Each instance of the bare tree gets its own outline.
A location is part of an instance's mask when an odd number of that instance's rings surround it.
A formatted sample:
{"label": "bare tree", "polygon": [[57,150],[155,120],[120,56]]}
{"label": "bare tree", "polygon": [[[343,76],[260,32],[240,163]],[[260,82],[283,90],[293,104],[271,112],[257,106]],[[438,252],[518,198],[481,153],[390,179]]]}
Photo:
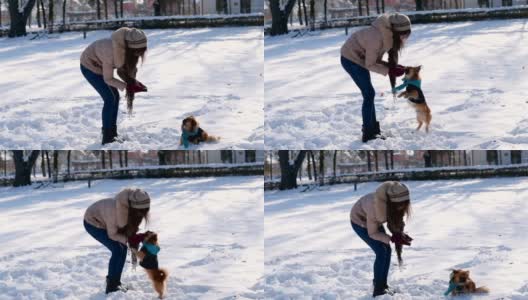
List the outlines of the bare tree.
{"label": "bare tree", "polygon": [[70,175],[71,171],[71,150],[68,150],[67,153],[67,174]]}
{"label": "bare tree", "polygon": [[324,20],[326,24],[328,20],[327,18],[328,2],[328,0],[324,0]]}
{"label": "bare tree", "polygon": [[291,12],[295,4],[295,0],[288,0],[283,8],[281,8],[280,0],[269,0],[270,9],[272,16],[272,25],[270,33],[272,36],[284,34],[288,33],[288,19]]}
{"label": "bare tree", "polygon": [[56,183],[58,182],[59,166],[59,152],[58,150],[54,150],[53,153],[53,182]]}
{"label": "bare tree", "polygon": [[52,177],[52,173],[50,160],[49,155],[49,151],[45,151],[44,153],[45,153],[46,162],[48,174],[48,178],[51,178]]}
{"label": "bare tree", "polygon": [[29,151],[29,155],[25,156],[25,152],[22,150],[13,150],[13,158],[15,166],[15,179],[13,185],[16,187],[22,186],[31,185],[31,172],[34,165],[39,155],[40,151],[38,150],[33,150]]}
{"label": "bare tree", "polygon": [[63,30],[66,24],[66,4],[67,4],[66,0],[63,0],[62,7],[62,18]]}
{"label": "bare tree", "polygon": [[100,155],[101,153],[101,157],[102,169],[106,169],[106,163],[105,150],[101,150]]}
{"label": "bare tree", "polygon": [[424,5],[423,0],[418,0],[414,1],[416,2],[416,10],[419,11],[423,11],[424,9]]}
{"label": "bare tree", "polygon": [[358,0],[357,3],[358,1],[358,10],[359,16],[362,16],[363,15],[362,4],[362,0]]}
{"label": "bare tree", "polygon": [[290,151],[286,150],[278,150],[279,157],[279,161],[281,172],[281,178],[280,189],[283,190],[288,189],[292,189],[297,187],[297,174],[302,165],[304,159],[306,155],[306,151],[304,150],[299,151],[294,161],[290,163]]}
{"label": "bare tree", "polygon": [[334,180],[335,180],[337,176],[336,171],[337,159],[337,155],[339,150],[335,150],[334,152],[333,161],[333,174]]}
{"label": "bare tree", "polygon": [[54,0],[48,0],[48,15],[49,13],[48,22],[49,20],[48,25],[49,23],[48,29],[49,33],[53,33],[54,17]]}
{"label": "bare tree", "polygon": [[10,29],[8,35],[9,37],[13,37],[24,36],[27,34],[26,29],[27,21],[31,14],[31,12],[35,4],[36,0],[28,0],[22,8],[19,4],[19,0],[8,0],[8,6],[10,18]]}
{"label": "bare tree", "polygon": [[101,7],[100,0],[95,0],[96,2],[96,8],[97,16],[97,20],[100,20],[101,18]]}
{"label": "bare tree", "polygon": [[325,172],[324,168],[325,168],[324,164],[325,158],[325,152],[324,150],[320,150],[319,153],[319,175],[320,181],[319,179],[320,185],[324,185],[324,180]]}

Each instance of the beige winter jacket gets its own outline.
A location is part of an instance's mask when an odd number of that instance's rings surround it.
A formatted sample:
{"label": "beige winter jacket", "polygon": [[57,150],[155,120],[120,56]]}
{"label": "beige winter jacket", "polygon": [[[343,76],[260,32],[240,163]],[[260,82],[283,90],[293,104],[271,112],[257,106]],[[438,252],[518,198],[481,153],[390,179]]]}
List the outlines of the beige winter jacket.
{"label": "beige winter jacket", "polygon": [[351,210],[350,217],[351,222],[362,227],[367,229],[369,236],[373,239],[389,244],[390,242],[390,236],[385,233],[379,232],[378,228],[387,221],[387,199],[386,192],[391,182],[387,182],[379,186],[376,192],[368,194],[360,198],[355,204]]}
{"label": "beige winter jacket", "polygon": [[[111,38],[107,38],[98,40],[89,45],[83,52],[81,56],[81,65],[82,65],[96,74],[103,75],[104,80],[107,84],[123,91],[126,87],[126,84],[122,81],[114,77],[114,70],[123,67],[125,60],[125,52],[126,46],[125,37],[126,31],[131,29],[124,27],[117,30],[112,34]],[[134,73],[134,78],[137,70],[132,73]]]}
{"label": "beige winter jacket", "polygon": [[387,75],[389,70],[387,65],[388,64],[382,61],[383,55],[389,51],[393,45],[393,36],[388,13],[380,16],[368,27],[354,32],[347,40],[341,49],[341,55],[347,59],[369,70],[383,75]]}
{"label": "beige winter jacket", "polygon": [[106,230],[110,239],[125,244],[127,243],[127,237],[117,232],[118,229],[126,225],[128,220],[128,194],[131,189],[125,189],[112,198],[104,199],[96,202],[89,206],[84,215],[84,220],[89,224],[95,227]]}

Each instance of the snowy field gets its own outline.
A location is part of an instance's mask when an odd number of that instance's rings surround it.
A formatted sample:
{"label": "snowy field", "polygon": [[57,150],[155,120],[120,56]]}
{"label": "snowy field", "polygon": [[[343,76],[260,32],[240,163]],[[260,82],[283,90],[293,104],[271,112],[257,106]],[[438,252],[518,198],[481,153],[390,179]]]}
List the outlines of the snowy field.
{"label": "snowy field", "polygon": [[[404,247],[402,268],[398,267],[394,253],[388,282],[402,292],[393,297],[384,296],[379,299],[419,300],[444,299],[443,293],[447,291],[450,269],[455,268],[469,269],[476,284],[488,286],[492,291],[489,295],[473,297],[458,297],[458,299],[488,300],[505,299],[517,300],[528,299],[528,224],[525,219],[528,214],[528,178],[515,178],[406,182],[410,187],[413,204],[413,216],[407,223],[406,231],[414,238],[412,247]],[[371,299],[374,254],[352,230],[349,219],[350,209],[359,197],[374,190],[379,183],[359,184],[355,193],[352,185],[336,185],[309,192],[289,191],[285,192],[275,191],[265,193],[265,278],[259,282],[264,288],[266,297],[274,299]]]}
{"label": "snowy field", "polygon": [[[148,86],[150,92],[138,94],[134,103],[134,115],[129,117],[126,112],[126,101],[122,92],[118,122],[119,132],[127,138],[127,142],[121,144],[115,143],[104,147],[108,149],[179,149],[179,141],[181,120],[188,115],[195,115],[204,129],[213,135],[222,136],[219,143],[199,145],[198,149],[262,149],[264,140],[263,133],[263,29],[258,27],[218,28],[146,30],[149,41],[149,48],[145,63],[139,68],[138,79]],[[80,73],[80,56],[85,47],[95,40],[110,36],[111,31],[96,31],[87,33],[87,39],[83,39],[81,31],[52,35],[48,38],[30,40],[32,35],[14,39],[0,38],[0,64],[2,71],[0,78],[0,144],[6,149],[101,149],[101,113],[103,101]]]}
{"label": "snowy field", "polygon": [[256,289],[255,285],[263,273],[263,206],[262,177],[221,177],[217,178],[112,180],[95,181],[91,189],[87,188],[87,182],[74,182],[61,186],[38,189],[31,188],[0,188],[0,242],[4,245],[0,250],[0,299],[158,299],[144,272],[139,266],[134,273],[129,262],[125,266],[122,281],[134,288],[125,294],[120,292],[105,298],[104,290],[109,252],[85,232],[82,221],[85,209],[96,200],[112,196],[123,187],[132,186],[141,187],[148,191],[153,199],[149,229],[159,232],[160,247],[159,264],[170,271],[167,299],[253,299],[263,292]]}
{"label": "snowy field", "polygon": [[[528,20],[495,20],[488,21],[416,25],[400,60],[403,65],[422,65],[422,87],[433,115],[431,132],[428,136],[423,132],[415,133],[416,123],[414,110],[402,99],[394,101],[390,89],[389,79],[380,75],[372,75],[376,96],[377,115],[382,127],[390,138],[385,141],[377,140],[365,144],[361,143],[361,108],[362,98],[359,90],[340,64],[340,48],[347,38],[344,29],[319,31],[300,37],[293,38],[294,33],[279,37],[266,37],[265,42],[265,144],[267,149],[424,149],[519,149],[528,146],[528,119],[525,113],[528,109],[527,66],[528,48],[523,46],[527,40]],[[359,28],[352,28],[349,34]]]}

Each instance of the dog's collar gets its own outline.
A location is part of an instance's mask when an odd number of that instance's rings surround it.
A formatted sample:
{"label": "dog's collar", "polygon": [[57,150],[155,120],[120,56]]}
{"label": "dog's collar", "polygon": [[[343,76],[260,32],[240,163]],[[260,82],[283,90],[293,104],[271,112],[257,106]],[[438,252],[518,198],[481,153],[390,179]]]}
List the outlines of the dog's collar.
{"label": "dog's collar", "polygon": [[420,88],[421,88],[421,80],[409,80],[404,78],[403,80],[404,84],[408,85],[412,85],[417,87]]}
{"label": "dog's collar", "polygon": [[143,245],[147,251],[149,253],[153,255],[157,255],[159,253],[160,249],[160,247],[156,245],[148,243],[144,243]]}

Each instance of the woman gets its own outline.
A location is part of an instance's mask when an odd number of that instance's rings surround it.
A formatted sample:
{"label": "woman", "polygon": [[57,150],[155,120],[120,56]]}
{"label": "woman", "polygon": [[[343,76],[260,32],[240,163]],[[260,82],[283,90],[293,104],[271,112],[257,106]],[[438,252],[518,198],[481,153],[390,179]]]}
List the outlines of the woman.
{"label": "woman", "polygon": [[124,266],[127,253],[127,240],[131,248],[137,249],[143,235],[137,233],[140,225],[142,221],[148,222],[148,214],[150,206],[150,198],[147,192],[140,189],[133,189],[127,188],[118,193],[115,198],[103,199],[92,204],[86,211],[84,217],[84,226],[87,232],[109,250],[111,251],[111,255],[108,266],[106,294],[120,290],[124,290],[121,286],[121,276]]}
{"label": "woman", "polygon": [[[83,52],[81,56],[81,71],[85,78],[95,89],[103,99],[104,103],[102,114],[102,145],[118,141],[117,126],[117,117],[120,99],[118,90],[125,90],[129,108],[131,108],[135,93],[148,91],[143,84],[136,80],[137,67],[140,57],[143,61],[147,46],[147,36],[139,29],[123,27],[117,30],[108,38],[98,40],[89,45]],[[123,81],[114,78],[114,69],[117,69],[117,73]]]}
{"label": "woman", "polygon": [[[353,229],[357,234],[374,252],[376,256],[374,264],[374,286],[373,297],[386,294],[394,294],[387,284],[387,280],[391,257],[391,252],[390,241],[395,244],[399,260],[401,260],[401,251],[402,245],[406,245],[410,246],[412,239],[408,235],[403,232],[404,224],[404,217],[409,217],[411,209],[409,191],[406,185],[392,181],[387,181],[379,186],[375,192],[365,195],[356,202],[350,213],[350,220]],[[392,234],[392,236],[387,235],[383,225],[385,222]]]}
{"label": "woman", "polygon": [[[341,64],[345,70],[352,78],[361,91],[363,98],[362,111],[363,125],[362,132],[363,130],[362,141],[365,143],[370,140],[378,138],[385,139],[381,134],[379,123],[376,119],[375,104],[374,106],[375,91],[371,82],[370,71],[380,74],[384,76],[389,75],[392,87],[395,88],[396,77],[402,76],[405,72],[405,68],[398,64],[398,56],[404,45],[411,33],[411,23],[409,18],[402,14],[394,13],[381,15],[368,27],[358,31],[354,32],[341,48]],[[388,52],[388,62],[382,61],[383,55]]]}

